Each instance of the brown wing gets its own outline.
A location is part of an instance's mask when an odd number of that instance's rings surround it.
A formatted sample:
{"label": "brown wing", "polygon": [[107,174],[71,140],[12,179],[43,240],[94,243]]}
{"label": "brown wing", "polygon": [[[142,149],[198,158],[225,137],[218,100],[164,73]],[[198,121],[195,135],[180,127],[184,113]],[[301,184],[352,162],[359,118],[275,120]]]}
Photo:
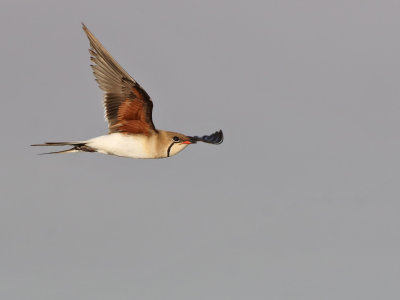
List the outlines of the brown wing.
{"label": "brown wing", "polygon": [[152,132],[156,130],[152,120],[152,110],[153,104],[150,97],[146,92],[112,57],[109,53],[82,22],[83,28],[90,42],[90,47],[91,60],[95,65],[91,65],[96,80],[99,86],[104,92],[104,97],[105,115],[109,124],[109,133],[120,132],[134,133],[136,134],[140,133],[148,135]]}

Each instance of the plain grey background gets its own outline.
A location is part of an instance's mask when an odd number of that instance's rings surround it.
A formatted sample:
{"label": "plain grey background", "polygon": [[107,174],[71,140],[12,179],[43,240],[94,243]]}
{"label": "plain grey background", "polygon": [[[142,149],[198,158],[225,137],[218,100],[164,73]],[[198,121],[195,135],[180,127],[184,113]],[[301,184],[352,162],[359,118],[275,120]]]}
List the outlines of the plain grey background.
{"label": "plain grey background", "polygon": [[[400,2],[394,1],[4,1],[0,8],[1,64],[1,104],[0,298],[9,300],[136,299],[397,299],[400,295],[399,178],[400,156]],[[86,139],[108,132],[103,118],[102,97],[89,68],[88,42],[81,28],[80,21],[85,23],[119,62],[150,94],[154,102],[154,123],[160,129],[180,131],[189,135],[209,134],[222,127],[226,140],[219,146],[200,144],[191,146],[175,157],[161,160],[138,160],[93,154],[37,156],[44,149],[30,148],[29,144],[50,141]]]}

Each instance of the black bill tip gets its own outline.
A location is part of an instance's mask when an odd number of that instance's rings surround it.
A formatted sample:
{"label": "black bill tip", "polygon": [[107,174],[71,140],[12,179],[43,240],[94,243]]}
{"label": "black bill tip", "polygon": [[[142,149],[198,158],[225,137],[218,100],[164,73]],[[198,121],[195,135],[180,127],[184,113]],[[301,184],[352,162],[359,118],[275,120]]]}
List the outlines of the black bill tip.
{"label": "black bill tip", "polygon": [[194,143],[198,141],[199,141],[211,144],[220,144],[222,143],[224,138],[222,130],[220,130],[210,135],[205,135],[201,137],[196,136],[192,137],[190,137],[191,141]]}

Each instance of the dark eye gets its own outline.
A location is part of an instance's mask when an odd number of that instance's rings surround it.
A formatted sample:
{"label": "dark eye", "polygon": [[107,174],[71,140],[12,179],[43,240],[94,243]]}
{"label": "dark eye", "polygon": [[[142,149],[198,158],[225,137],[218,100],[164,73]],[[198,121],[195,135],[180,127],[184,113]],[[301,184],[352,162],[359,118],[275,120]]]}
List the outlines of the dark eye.
{"label": "dark eye", "polygon": [[173,139],[174,142],[179,142],[180,140],[180,138],[176,136],[174,136]]}

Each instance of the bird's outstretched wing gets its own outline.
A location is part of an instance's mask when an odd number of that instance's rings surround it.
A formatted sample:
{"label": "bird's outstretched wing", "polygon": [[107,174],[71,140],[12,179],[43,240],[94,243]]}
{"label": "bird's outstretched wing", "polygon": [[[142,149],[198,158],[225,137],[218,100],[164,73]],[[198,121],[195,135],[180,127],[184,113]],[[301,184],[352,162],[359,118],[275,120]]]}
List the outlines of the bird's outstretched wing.
{"label": "bird's outstretched wing", "polygon": [[149,135],[152,132],[156,130],[152,120],[152,112],[153,104],[148,94],[118,63],[109,53],[82,22],[83,28],[90,42],[90,47],[89,51],[91,55],[93,73],[100,89],[104,91],[104,98],[105,116],[109,124],[109,133],[120,132]]}

